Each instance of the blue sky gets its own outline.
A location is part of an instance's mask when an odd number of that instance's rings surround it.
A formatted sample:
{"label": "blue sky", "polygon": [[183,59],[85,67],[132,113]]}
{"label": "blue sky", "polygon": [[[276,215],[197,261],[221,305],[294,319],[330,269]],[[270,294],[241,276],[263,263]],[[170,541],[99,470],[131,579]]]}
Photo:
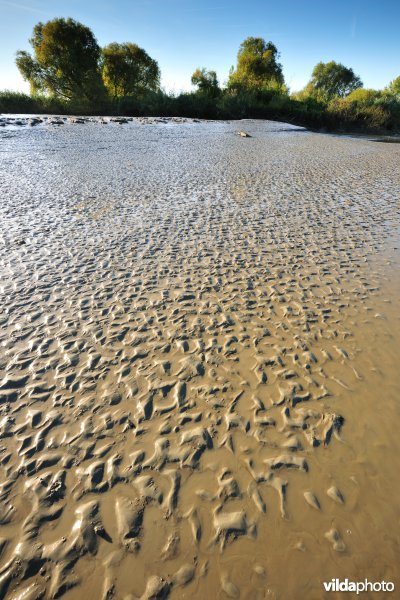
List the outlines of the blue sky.
{"label": "blue sky", "polygon": [[162,85],[169,90],[191,89],[190,76],[198,66],[216,70],[222,84],[227,78],[230,66],[235,64],[237,51],[242,40],[249,36],[261,37],[274,42],[280,52],[286,81],[292,91],[300,89],[308,80],[313,67],[317,62],[335,60],[353,68],[367,87],[381,88],[400,74],[400,0],[112,0],[0,0],[0,89],[29,90],[14,65],[16,49],[30,49],[28,41],[35,23],[57,17],[71,17],[89,26],[94,33],[100,45],[115,41],[119,42],[132,41],[143,47],[161,65]]}

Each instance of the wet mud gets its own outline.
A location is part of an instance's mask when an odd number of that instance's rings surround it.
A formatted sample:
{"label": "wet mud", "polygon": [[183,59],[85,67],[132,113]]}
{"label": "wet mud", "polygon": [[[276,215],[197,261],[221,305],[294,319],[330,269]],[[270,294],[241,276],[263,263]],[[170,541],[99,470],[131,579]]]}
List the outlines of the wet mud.
{"label": "wet mud", "polygon": [[400,457],[398,364],[400,303],[399,249],[400,149],[395,145],[311,133],[282,123],[248,121],[225,123],[131,120],[127,122],[69,119],[60,127],[50,119],[22,127],[6,123],[0,131],[0,276],[0,598],[27,600],[62,597],[68,600],[180,598],[284,599],[341,597],[324,591],[322,582],[337,578],[398,582],[400,546],[398,509]]}

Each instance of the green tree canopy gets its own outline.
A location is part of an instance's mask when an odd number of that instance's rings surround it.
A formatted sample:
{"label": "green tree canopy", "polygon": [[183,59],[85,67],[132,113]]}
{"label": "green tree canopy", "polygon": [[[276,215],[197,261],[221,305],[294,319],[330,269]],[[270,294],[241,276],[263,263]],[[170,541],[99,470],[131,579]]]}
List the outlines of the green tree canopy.
{"label": "green tree canopy", "polygon": [[400,96],[400,76],[398,76],[398,77],[391,81],[387,89],[388,90],[390,94],[392,94],[396,96]]}
{"label": "green tree canopy", "polygon": [[359,88],[352,91],[346,98],[348,101],[355,102],[366,105],[371,105],[375,103],[383,94],[378,90],[362,88]]}
{"label": "green tree canopy", "polygon": [[345,97],[354,90],[362,87],[362,82],[352,69],[334,61],[326,63],[320,62],[314,67],[311,80],[306,88],[310,93],[320,99],[328,101],[336,97]]}
{"label": "green tree canopy", "polygon": [[103,79],[109,94],[115,97],[136,94],[141,94],[147,91],[158,91],[160,83],[160,71],[157,62],[148,55],[145,50],[132,43],[111,43],[102,50],[102,71]]}
{"label": "green tree canopy", "polygon": [[95,99],[102,91],[103,87],[98,66],[100,55],[100,49],[94,36],[90,29],[82,24],[72,19],[56,18],[44,24],[40,22],[34,27],[30,43],[33,49],[33,55],[23,51],[18,51],[16,61],[17,66],[25,80],[29,81],[32,93],[42,92],[70,100],[76,98]]}
{"label": "green tree canopy", "polygon": [[196,86],[199,93],[207,95],[214,98],[220,95],[221,91],[219,85],[216,72],[214,71],[209,71],[203,67],[202,69],[198,68],[192,75],[191,80],[192,85]]}
{"label": "green tree canopy", "polygon": [[271,42],[266,42],[261,38],[249,37],[241,43],[237,57],[237,63],[236,70],[232,69],[229,77],[228,86],[232,89],[260,89],[274,87],[278,88],[284,86],[284,79],[282,71],[282,65],[278,62],[279,54],[275,45]]}

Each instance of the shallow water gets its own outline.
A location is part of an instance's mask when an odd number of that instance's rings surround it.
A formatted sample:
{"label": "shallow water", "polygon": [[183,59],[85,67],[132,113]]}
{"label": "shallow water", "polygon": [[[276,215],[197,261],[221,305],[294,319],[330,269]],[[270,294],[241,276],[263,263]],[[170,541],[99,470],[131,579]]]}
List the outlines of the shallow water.
{"label": "shallow water", "polygon": [[[1,545],[0,598],[151,598],[326,598],[342,596],[324,592],[323,583],[331,578],[398,582],[400,465],[398,367],[400,298],[399,251],[400,147],[312,133],[281,123],[244,121],[228,123],[162,123],[134,120],[126,124],[93,122],[0,129],[1,242],[0,423]],[[241,139],[236,131],[247,130],[253,137]]]}

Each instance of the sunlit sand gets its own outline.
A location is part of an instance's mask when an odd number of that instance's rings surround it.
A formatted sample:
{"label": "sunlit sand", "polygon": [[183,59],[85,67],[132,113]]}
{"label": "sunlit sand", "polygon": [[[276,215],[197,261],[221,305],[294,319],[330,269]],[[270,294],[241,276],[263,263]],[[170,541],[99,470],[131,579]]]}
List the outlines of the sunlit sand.
{"label": "sunlit sand", "polygon": [[400,148],[396,145],[313,133],[282,123],[245,121],[227,123],[134,119],[126,123],[65,120],[64,124],[8,125],[1,129],[1,203],[0,458],[0,597],[26,600],[61,597],[72,600],[176,598],[324,599],[323,583],[335,577],[395,581],[400,550],[398,509],[400,460],[398,355],[400,303],[399,250]]}

